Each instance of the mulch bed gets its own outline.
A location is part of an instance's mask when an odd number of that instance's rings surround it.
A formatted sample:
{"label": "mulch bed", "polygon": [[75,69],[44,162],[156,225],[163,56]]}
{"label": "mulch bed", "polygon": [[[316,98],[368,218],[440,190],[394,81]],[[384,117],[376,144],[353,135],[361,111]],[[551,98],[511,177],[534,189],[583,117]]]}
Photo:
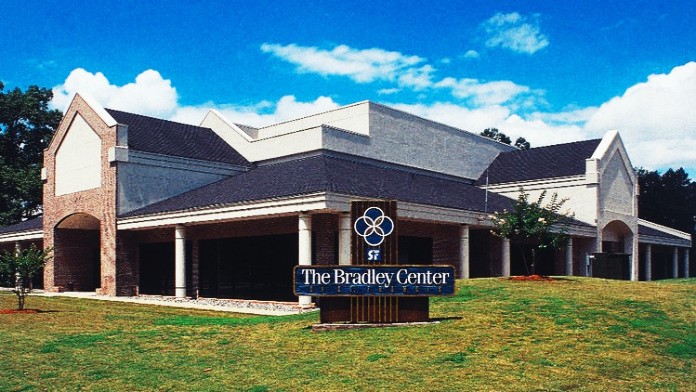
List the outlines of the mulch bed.
{"label": "mulch bed", "polygon": [[518,281],[553,281],[554,279],[550,277],[538,275],[523,275],[521,276],[514,276],[509,278],[509,280]]}
{"label": "mulch bed", "polygon": [[14,309],[0,309],[0,315],[3,314],[35,314],[39,311],[32,309],[18,310]]}

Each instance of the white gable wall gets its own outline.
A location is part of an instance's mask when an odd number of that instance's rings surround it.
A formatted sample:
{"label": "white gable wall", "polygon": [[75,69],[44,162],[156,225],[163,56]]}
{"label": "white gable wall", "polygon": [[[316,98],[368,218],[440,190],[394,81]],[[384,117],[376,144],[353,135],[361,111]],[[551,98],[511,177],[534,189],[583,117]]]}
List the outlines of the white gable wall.
{"label": "white gable wall", "polygon": [[417,168],[453,176],[476,179],[500,151],[510,151],[515,148],[471,133],[369,102],[363,102],[324,113],[259,129],[255,139],[216,112],[211,111],[200,125],[212,129],[249,161],[256,162],[323,149],[330,150]]}
{"label": "white gable wall", "polygon": [[60,145],[55,157],[55,195],[58,196],[101,187],[101,139],[91,128],[83,118],[77,114]]}
{"label": "white gable wall", "polygon": [[272,125],[258,129],[258,139],[275,137],[296,132],[301,130],[318,127],[322,125],[326,125],[365,135],[370,133],[369,124],[370,110],[370,102],[365,101],[338,108],[333,110]]}
{"label": "white gable wall", "polygon": [[599,208],[597,221],[598,239],[598,251],[602,246],[602,241],[608,240],[616,241],[616,233],[612,233],[608,225],[615,221],[623,222],[632,233],[624,236],[624,252],[633,255],[632,262],[632,278],[637,281],[638,227],[638,206],[637,202],[638,188],[638,181],[619,134],[615,131],[609,131],[590,160],[596,160],[596,164],[590,165],[596,167],[600,185],[599,192]]}
{"label": "white gable wall", "polygon": [[560,199],[567,199],[563,207],[563,212],[569,210],[577,220],[593,225],[595,225],[597,216],[598,207],[597,203],[598,201],[597,184],[587,180],[586,176],[582,176],[548,179],[512,183],[490,186],[489,191],[495,192],[517,200],[520,193],[520,187],[523,187],[525,192],[529,194],[529,201],[537,201],[543,191],[547,192],[543,205],[545,205],[550,201],[553,194],[556,193]]}

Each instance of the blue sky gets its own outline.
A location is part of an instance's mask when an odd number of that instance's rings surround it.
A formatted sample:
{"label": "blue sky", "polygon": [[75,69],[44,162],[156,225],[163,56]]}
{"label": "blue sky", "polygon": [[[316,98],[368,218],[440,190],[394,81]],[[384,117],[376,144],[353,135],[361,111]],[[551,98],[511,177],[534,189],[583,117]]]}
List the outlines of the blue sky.
{"label": "blue sky", "polygon": [[256,2],[213,1],[166,2],[127,1],[109,2],[3,1],[3,32],[0,36],[0,78],[8,88],[36,85],[55,88],[54,106],[63,109],[75,91],[86,92],[108,107],[197,124],[209,108],[217,108],[233,120],[254,125],[264,125],[363,100],[376,101],[474,132],[493,126],[514,137],[524,136],[535,146],[599,137],[607,130],[619,128],[634,165],[657,169],[683,166],[696,175],[696,10],[687,2],[633,1],[400,1],[290,1]]}

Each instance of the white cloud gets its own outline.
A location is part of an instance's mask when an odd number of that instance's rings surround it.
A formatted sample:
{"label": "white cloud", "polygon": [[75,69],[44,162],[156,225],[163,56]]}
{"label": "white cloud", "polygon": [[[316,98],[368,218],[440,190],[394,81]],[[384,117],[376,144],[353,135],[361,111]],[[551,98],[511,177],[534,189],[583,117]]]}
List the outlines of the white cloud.
{"label": "white cloud", "polygon": [[376,92],[380,95],[389,95],[397,93],[401,91],[401,89],[397,88],[384,88],[386,89],[381,89]]}
{"label": "white cloud", "polygon": [[431,104],[415,104],[393,103],[388,105],[398,109],[428,119],[457,127],[477,134],[486,128],[492,127],[501,122],[510,115],[509,109],[498,105],[488,106],[484,108],[474,109],[468,108],[457,104],[445,102],[438,102]]}
{"label": "white cloud", "polygon": [[495,15],[481,24],[482,29],[487,33],[487,39],[485,43],[487,47],[502,47],[520,53],[532,54],[548,46],[549,42],[546,36],[540,32],[538,19],[538,15],[534,15],[530,17],[523,16],[518,13],[515,12],[506,14],[500,13]]}
{"label": "white cloud", "polygon": [[466,78],[458,80],[454,78],[449,77],[442,80],[435,85],[436,87],[447,88],[451,89],[453,96],[458,98],[469,99],[477,106],[496,105],[504,103],[509,101],[520,94],[530,92],[529,87],[518,85],[510,81],[479,82],[479,80]]}
{"label": "white cloud", "polygon": [[615,97],[600,106],[590,117],[585,126],[589,133],[596,135],[610,129],[618,129],[629,150],[633,163],[638,166],[661,167],[674,165],[681,166],[696,167],[696,111],[694,105],[696,94],[696,62],[690,62],[684,65],[676,67],[667,74],[654,74],[649,76],[646,82],[637,84],[627,89],[623,95]]}
{"label": "white cloud", "polygon": [[167,118],[177,110],[177,103],[178,95],[170,80],[163,79],[159,72],[152,70],[147,70],[138,75],[134,82],[121,86],[112,85],[102,72],[91,73],[81,68],[77,68],[70,73],[64,83],[53,88],[54,97],[52,101],[53,107],[65,111],[76,91],[86,93],[94,98],[105,107],[163,118]]}
{"label": "white cloud", "polygon": [[418,104],[395,104],[389,105],[396,108],[428,119],[457,127],[477,134],[487,128],[497,128],[502,132],[511,137],[513,141],[518,137],[523,137],[534,146],[538,146],[562,143],[585,139],[584,130],[579,126],[570,124],[558,125],[548,124],[539,119],[525,119],[511,112],[508,108],[498,105],[491,105],[474,109],[468,108],[457,104],[438,102],[430,105]]}
{"label": "white cloud", "polygon": [[476,59],[480,57],[480,55],[477,51],[473,50],[468,50],[468,51],[464,53],[463,57],[467,59]]}
{"label": "white cloud", "polygon": [[[491,81],[483,82],[476,79],[447,77],[435,82],[436,68],[429,64],[425,63],[426,59],[418,56],[410,56],[400,53],[376,48],[360,50],[342,44],[330,50],[301,46],[294,44],[284,45],[266,43],[261,46],[261,50],[296,65],[298,72],[316,73],[325,76],[333,75],[346,76],[358,83],[365,83],[378,81],[394,83],[394,87],[380,89],[379,94],[391,94],[406,89],[418,92],[422,92],[433,89],[449,89],[455,98],[464,99],[473,104],[478,106],[508,103],[522,94],[527,94],[525,102],[518,100],[517,105],[534,108],[539,90],[532,91],[528,86],[518,85],[511,81]],[[470,50],[465,56],[474,57],[478,56],[477,52]]]}
{"label": "white cloud", "polygon": [[321,96],[311,102],[301,102],[291,95],[284,96],[276,102],[262,101],[252,105],[217,104],[210,102],[194,106],[183,106],[179,104],[176,89],[155,70],[147,70],[138,75],[133,82],[120,86],[111,84],[102,72],[92,73],[79,68],[72,71],[63,83],[53,88],[54,97],[51,102],[52,107],[65,111],[69,105],[75,93],[86,93],[104,107],[196,125],[200,123],[209,109],[217,109],[232,121],[253,126],[263,126],[329,110],[339,106],[332,98]]}
{"label": "white cloud", "polygon": [[174,121],[198,125],[210,109],[216,109],[232,122],[257,127],[261,127],[331,110],[340,106],[332,98],[323,96],[309,102],[301,102],[291,95],[286,95],[274,103],[266,101],[256,104],[246,106],[225,104],[219,105],[209,102],[203,105],[180,107],[170,119]]}
{"label": "white cloud", "polygon": [[436,71],[431,65],[425,65],[418,68],[409,68],[404,70],[398,77],[398,85],[404,87],[409,87],[416,91],[420,91],[430,87],[433,85],[432,78],[432,74]]}
{"label": "white cloud", "polygon": [[531,118],[540,120],[554,124],[571,124],[582,125],[597,111],[597,107],[588,107],[586,108],[575,108],[567,109],[563,111],[554,113],[545,113],[537,112],[530,115]]}
{"label": "white cloud", "polygon": [[385,50],[376,48],[359,50],[345,45],[340,45],[330,50],[326,50],[315,47],[300,46],[295,44],[284,45],[265,43],[260,46],[263,52],[272,54],[297,66],[300,72],[316,73],[324,76],[335,75],[347,76],[359,83],[365,83],[380,80],[395,80],[406,71],[411,70],[426,60],[420,56],[408,56],[398,52]]}

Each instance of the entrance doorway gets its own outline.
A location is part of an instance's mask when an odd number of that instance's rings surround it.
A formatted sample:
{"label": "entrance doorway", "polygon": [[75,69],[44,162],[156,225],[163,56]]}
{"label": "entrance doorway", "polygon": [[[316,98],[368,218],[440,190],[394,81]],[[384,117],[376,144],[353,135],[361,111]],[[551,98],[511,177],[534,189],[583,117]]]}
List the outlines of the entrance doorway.
{"label": "entrance doorway", "polygon": [[83,213],[77,213],[66,217],[57,224],[54,230],[54,285],[68,291],[93,291],[101,286],[101,269],[100,222],[96,217]]}

